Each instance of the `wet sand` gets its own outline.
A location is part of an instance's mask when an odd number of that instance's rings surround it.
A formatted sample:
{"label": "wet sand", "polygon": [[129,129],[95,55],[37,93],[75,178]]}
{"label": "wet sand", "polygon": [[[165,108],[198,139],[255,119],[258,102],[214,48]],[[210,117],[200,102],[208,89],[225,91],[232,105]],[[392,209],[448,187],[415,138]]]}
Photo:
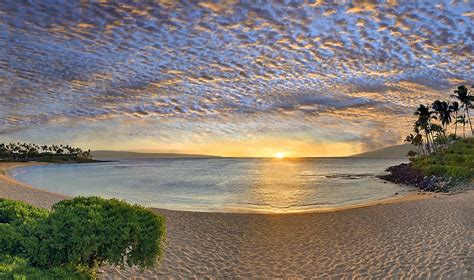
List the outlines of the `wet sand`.
{"label": "wet sand", "polygon": [[[144,271],[132,268],[122,269],[108,267],[101,269],[99,275],[101,279],[149,279],[232,278],[327,278],[331,279],[350,278],[415,278],[474,279],[474,191],[453,195],[420,195],[414,194],[386,201],[381,204],[337,211],[291,214],[238,214],[190,212],[153,209],[167,218],[167,240],[164,258],[158,267]],[[43,207],[48,207],[67,196],[41,191],[16,182],[7,176],[0,175],[0,196],[24,201]],[[12,168],[0,165],[0,173]]]}
{"label": "wet sand", "polygon": [[50,209],[56,202],[66,199],[71,198],[67,196],[37,189],[17,181],[15,179],[8,175],[8,171],[15,168],[19,167],[37,165],[42,165],[47,163],[28,162],[26,163],[0,163],[0,197],[15,200],[23,201],[39,207]]}

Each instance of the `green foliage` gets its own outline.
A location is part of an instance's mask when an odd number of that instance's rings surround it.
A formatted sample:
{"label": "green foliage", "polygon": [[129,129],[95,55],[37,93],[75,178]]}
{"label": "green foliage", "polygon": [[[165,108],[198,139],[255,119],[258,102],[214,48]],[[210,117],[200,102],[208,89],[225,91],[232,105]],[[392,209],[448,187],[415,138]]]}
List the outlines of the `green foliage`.
{"label": "green foliage", "polygon": [[26,250],[26,244],[28,241],[28,237],[31,233],[32,226],[38,223],[38,221],[44,218],[48,215],[48,211],[44,209],[38,208],[22,202],[9,200],[0,198],[0,252],[18,255],[24,254]]}
{"label": "green foliage", "polygon": [[439,151],[428,156],[415,159],[412,160],[413,167],[422,171],[428,175],[436,175],[469,178],[474,178],[474,138],[460,139],[443,151]]}
{"label": "green foliage", "polygon": [[105,263],[116,265],[137,265],[143,267],[151,267],[156,263],[157,259],[162,253],[162,242],[165,231],[163,218],[138,205],[131,205],[115,199],[106,200],[96,197],[79,197],[74,199],[60,202],[53,207],[53,211],[47,218],[40,222],[34,234],[36,241],[32,243],[36,245],[31,248],[31,260],[33,264],[43,267],[55,266],[70,263],[92,267]]}
{"label": "green foliage", "polygon": [[38,208],[23,202],[18,201],[14,201],[0,198],[0,223],[5,223],[14,225],[18,225],[38,220],[44,218],[48,215],[48,211],[44,209]]}
{"label": "green foliage", "polygon": [[92,277],[93,268],[104,263],[122,266],[126,265],[137,266],[144,268],[153,266],[162,254],[162,244],[165,233],[164,218],[155,214],[143,207],[114,199],[107,200],[96,197],[79,197],[74,199],[60,202],[53,206],[52,212],[37,208],[22,202],[0,199],[0,279],[86,279]]}
{"label": "green foliage", "polygon": [[68,145],[58,145],[46,146],[48,145],[41,146],[30,143],[8,143],[10,144],[0,143],[0,161],[32,161],[55,162],[89,162],[93,161],[91,155],[90,150],[84,151],[79,148],[75,148]]}
{"label": "green foliage", "polygon": [[50,268],[51,269],[42,269],[31,266],[26,259],[4,254],[0,256],[0,279],[37,279],[52,280],[59,279],[72,280],[89,279],[93,276],[86,271],[70,265],[66,266]]}
{"label": "green foliage", "polygon": [[12,226],[13,225],[0,223],[0,252],[11,253],[19,253],[24,250],[23,249],[23,240],[22,235]]}
{"label": "green foliage", "polygon": [[[464,85],[460,85],[451,97],[455,98],[458,101],[444,101],[436,100],[429,106],[419,105],[414,113],[418,118],[415,122],[413,128],[415,134],[411,134],[406,137],[405,141],[414,145],[417,149],[417,153],[418,157],[428,155],[439,152],[444,150],[459,139],[458,133],[464,138],[466,138],[466,127],[470,126],[471,135],[474,136],[474,130],[471,119],[469,110],[473,108],[474,96],[472,92]],[[450,124],[454,124],[454,133],[449,134],[449,128]]]}

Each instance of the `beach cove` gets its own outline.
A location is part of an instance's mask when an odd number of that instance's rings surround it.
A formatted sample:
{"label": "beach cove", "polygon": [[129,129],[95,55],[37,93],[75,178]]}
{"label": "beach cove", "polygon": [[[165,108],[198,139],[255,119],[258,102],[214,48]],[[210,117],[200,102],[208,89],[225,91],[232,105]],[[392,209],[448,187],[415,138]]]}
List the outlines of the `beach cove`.
{"label": "beach cove", "polygon": [[[167,237],[164,257],[160,265],[153,269],[142,271],[131,268],[123,269],[107,267],[100,270],[99,279],[114,279],[121,278],[134,279],[228,277],[257,278],[308,278],[312,277],[327,278],[365,278],[369,277],[422,278],[442,278],[473,279],[474,252],[472,236],[474,225],[473,190],[461,194],[451,195],[421,195],[413,194],[380,203],[338,211],[291,214],[259,214],[213,213],[152,209],[167,218]],[[17,182],[8,175],[8,171],[20,165],[1,163],[0,197],[21,200],[37,206],[48,208],[56,202],[69,197],[36,189]]]}

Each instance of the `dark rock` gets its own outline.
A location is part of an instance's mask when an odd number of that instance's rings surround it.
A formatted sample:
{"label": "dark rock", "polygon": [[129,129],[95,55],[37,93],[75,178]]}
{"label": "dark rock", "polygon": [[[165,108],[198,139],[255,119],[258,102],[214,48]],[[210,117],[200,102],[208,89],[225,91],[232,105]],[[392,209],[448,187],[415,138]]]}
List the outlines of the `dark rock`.
{"label": "dark rock", "polygon": [[437,176],[433,175],[429,176],[425,176],[422,172],[414,168],[409,164],[404,163],[399,165],[389,167],[387,170],[390,174],[378,176],[378,178],[389,181],[395,183],[409,185],[414,186],[419,188],[419,190],[433,192],[441,192],[460,191],[469,187],[465,186],[470,184],[467,184],[461,179],[444,176]]}

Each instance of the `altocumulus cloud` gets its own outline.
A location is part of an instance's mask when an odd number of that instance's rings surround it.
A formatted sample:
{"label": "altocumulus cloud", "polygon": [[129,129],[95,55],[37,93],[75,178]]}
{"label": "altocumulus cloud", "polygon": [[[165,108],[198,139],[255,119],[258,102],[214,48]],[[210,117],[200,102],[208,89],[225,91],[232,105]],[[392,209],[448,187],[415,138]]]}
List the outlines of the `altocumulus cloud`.
{"label": "altocumulus cloud", "polygon": [[397,124],[406,121],[415,104],[446,96],[456,84],[469,82],[473,75],[474,5],[472,1],[334,1],[196,1],[191,4],[187,1],[100,1],[89,3],[78,1],[11,1],[0,2],[0,134],[15,138],[45,138],[44,133],[34,133],[40,128],[60,130],[67,140],[81,134],[96,139],[112,133],[124,139],[147,137],[158,139],[163,142],[185,140],[205,141],[210,137],[233,139],[271,135],[282,137],[300,137],[302,133],[316,142],[339,141],[360,144],[366,149],[399,142],[404,128]]}

